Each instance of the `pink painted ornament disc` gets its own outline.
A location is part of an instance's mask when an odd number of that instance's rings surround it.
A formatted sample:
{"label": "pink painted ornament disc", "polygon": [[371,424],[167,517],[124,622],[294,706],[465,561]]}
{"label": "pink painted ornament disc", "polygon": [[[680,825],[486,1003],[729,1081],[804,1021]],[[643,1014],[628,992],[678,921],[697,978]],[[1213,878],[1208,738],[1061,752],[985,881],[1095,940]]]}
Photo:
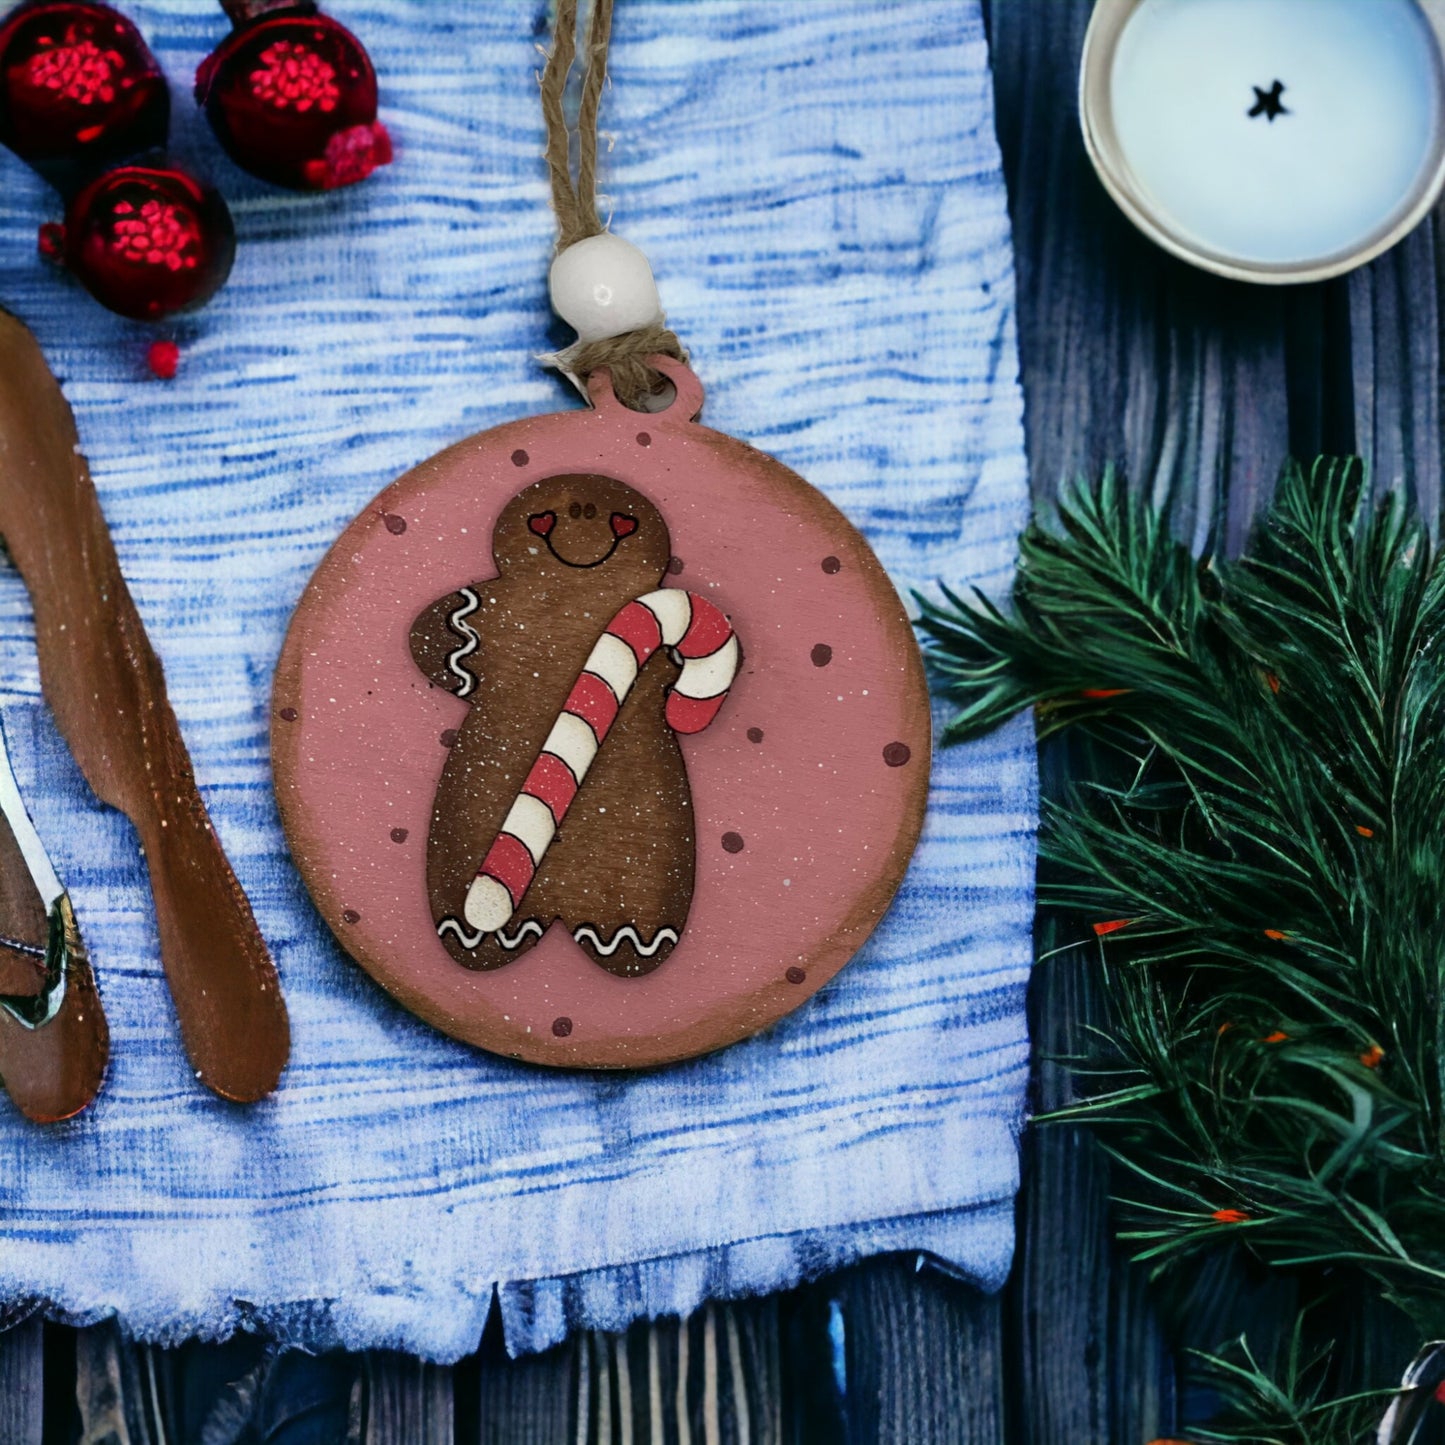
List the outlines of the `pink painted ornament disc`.
{"label": "pink painted ornament disc", "polygon": [[[445,1033],[505,1056],[564,1067],[644,1067],[695,1056],[747,1037],[794,1009],[845,965],[872,932],[899,886],[923,824],[931,743],[928,695],[921,659],[902,602],[865,540],[822,494],[766,454],[696,423],[702,388],[686,367],[667,365],[679,395],[665,413],[630,412],[594,377],[593,409],[526,418],[466,439],[418,466],[383,491],[347,528],[311,578],[294,615],[277,669],[271,743],[277,796],[292,855],[320,911],[348,953],[403,1005]],[[674,555],[666,582],[705,596],[729,616],[743,646],[743,664],[718,717],[704,732],[682,738],[697,831],[696,884],[682,941],[662,966],[640,978],[618,978],[589,961],[560,923],[516,962],[487,973],[460,967],[438,941],[425,883],[428,828],[442,764],[469,705],[426,681],[410,657],[409,627],[439,595],[495,574],[490,539],[501,508],[526,485],[552,475],[586,472],[606,474],[644,493],[667,519]]]}

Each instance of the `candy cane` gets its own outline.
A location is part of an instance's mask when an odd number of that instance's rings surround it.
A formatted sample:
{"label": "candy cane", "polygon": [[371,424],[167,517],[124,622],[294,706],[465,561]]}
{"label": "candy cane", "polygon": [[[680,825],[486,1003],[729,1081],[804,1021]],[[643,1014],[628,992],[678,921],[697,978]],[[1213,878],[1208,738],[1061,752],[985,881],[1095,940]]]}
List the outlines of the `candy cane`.
{"label": "candy cane", "polygon": [[464,911],[466,922],[484,934],[500,931],[517,911],[554,837],[643,666],[659,647],[675,648],[683,668],[667,698],[664,717],[675,733],[690,734],[703,730],[715,718],[733,682],[740,659],[739,641],[725,615],[707,599],[679,589],[659,589],[629,603],[613,618],[593,648],[467,893]]}

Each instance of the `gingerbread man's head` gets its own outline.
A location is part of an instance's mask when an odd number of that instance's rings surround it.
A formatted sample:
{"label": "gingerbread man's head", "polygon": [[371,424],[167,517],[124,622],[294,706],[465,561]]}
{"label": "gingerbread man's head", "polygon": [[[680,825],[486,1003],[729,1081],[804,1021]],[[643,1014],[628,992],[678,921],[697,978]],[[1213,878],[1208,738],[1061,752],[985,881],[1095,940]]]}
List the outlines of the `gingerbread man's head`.
{"label": "gingerbread man's head", "polygon": [[656,586],[667,567],[671,553],[670,537],[660,513],[641,493],[614,478],[584,473],[547,477],[525,488],[505,506],[494,529],[493,550],[498,570],[505,574],[536,573],[553,581],[564,581],[569,573],[603,575],[630,596],[632,587],[641,590]]}

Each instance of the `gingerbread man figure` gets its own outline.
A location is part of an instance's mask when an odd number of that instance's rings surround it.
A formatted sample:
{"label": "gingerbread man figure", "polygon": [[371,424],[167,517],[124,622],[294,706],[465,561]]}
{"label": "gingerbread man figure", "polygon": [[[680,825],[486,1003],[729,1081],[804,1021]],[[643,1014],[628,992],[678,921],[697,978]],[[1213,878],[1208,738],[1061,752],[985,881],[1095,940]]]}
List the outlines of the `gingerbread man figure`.
{"label": "gingerbread man figure", "polygon": [[521,957],[559,920],[591,960],[620,977],[641,976],[661,965],[682,937],[693,893],[695,841],[691,795],[677,735],[706,728],[723,703],[740,661],[739,643],[723,613],[687,590],[662,587],[672,549],[659,511],[635,489],[605,475],[567,474],[536,481],[505,505],[493,533],[496,576],[449,593],[423,612],[410,631],[412,656],[428,679],[471,703],[439,781],[428,842],[427,886],[437,932],[456,961],[474,969],[496,969]]}

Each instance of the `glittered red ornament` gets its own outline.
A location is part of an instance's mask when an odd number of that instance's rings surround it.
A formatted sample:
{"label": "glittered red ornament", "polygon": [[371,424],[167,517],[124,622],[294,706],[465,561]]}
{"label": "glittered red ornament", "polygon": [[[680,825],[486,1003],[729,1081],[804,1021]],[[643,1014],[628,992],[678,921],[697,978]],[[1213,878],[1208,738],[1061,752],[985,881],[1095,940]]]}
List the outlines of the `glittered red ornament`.
{"label": "glittered red ornament", "polygon": [[218,193],[176,168],[166,165],[129,165],[107,172],[86,185],[70,201],[63,226],[42,226],[39,249],[70,269],[98,301],[113,311],[137,319],[153,319],[202,304],[224,283],[232,264],[235,241],[230,214]]}
{"label": "glittered red ornament", "polygon": [[393,158],[389,134],[377,120],[378,95],[375,73],[365,49],[349,30],[306,4],[241,23],[201,65],[196,75],[196,96],[222,145],[239,165],[263,179],[299,190],[325,190],[356,183]]}
{"label": "glittered red ornament", "polygon": [[165,78],[135,26],[117,11],[99,3],[58,3],[54,0],[29,0],[0,22],[0,141],[55,183],[63,186],[77,174],[164,144],[169,118],[169,97]]}

